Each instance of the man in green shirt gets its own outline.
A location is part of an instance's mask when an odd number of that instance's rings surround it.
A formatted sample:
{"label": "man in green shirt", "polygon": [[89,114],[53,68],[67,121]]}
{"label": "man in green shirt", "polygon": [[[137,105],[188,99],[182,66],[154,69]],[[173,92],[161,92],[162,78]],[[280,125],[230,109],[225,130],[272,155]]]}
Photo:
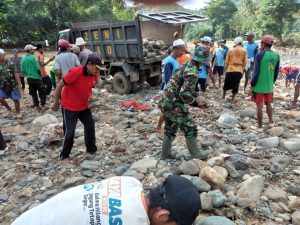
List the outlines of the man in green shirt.
{"label": "man in green shirt", "polygon": [[274,40],[271,35],[265,35],[261,40],[261,51],[255,56],[253,77],[251,83],[252,90],[251,91],[252,100],[257,104],[257,111],[258,127],[262,128],[263,113],[262,111],[264,102],[266,105],[266,109],[269,119],[269,123],[272,124],[274,123],[272,110],[273,92],[274,84],[277,78],[279,70],[280,59],[278,54],[271,50]]}
{"label": "man in green shirt", "polygon": [[[21,69],[27,78],[27,80],[29,87],[29,93],[32,97],[33,101],[33,107],[35,107],[40,110],[45,108],[46,98],[46,94],[44,84],[43,85],[40,69],[40,65],[37,58],[34,55],[34,50],[37,48],[31,45],[26,45],[24,49],[27,53],[27,55],[21,59]],[[39,94],[39,99],[38,97]]]}

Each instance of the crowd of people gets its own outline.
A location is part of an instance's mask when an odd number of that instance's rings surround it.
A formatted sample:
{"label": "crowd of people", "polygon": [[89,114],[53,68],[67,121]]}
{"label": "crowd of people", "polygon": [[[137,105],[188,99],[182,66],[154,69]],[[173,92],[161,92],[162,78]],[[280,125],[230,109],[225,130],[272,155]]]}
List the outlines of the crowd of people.
{"label": "crowd of people", "polygon": [[[209,153],[199,149],[197,139],[197,126],[189,115],[188,105],[192,107],[207,108],[206,97],[205,93],[209,85],[214,89],[223,87],[222,99],[226,98],[227,91],[231,90],[232,94],[229,100],[234,103],[240,87],[240,83],[243,76],[245,81],[243,91],[247,92],[250,83],[249,93],[252,101],[256,102],[257,110],[258,129],[263,127],[263,106],[265,102],[270,125],[274,124],[272,112],[272,107],[274,84],[280,72],[285,75],[286,88],[292,80],[295,84],[295,96],[290,108],[295,108],[299,94],[300,86],[299,68],[293,67],[280,67],[280,56],[271,49],[275,41],[271,35],[262,36],[260,47],[254,40],[255,36],[253,32],[245,33],[246,41],[241,37],[235,37],[233,46],[230,50],[226,45],[226,40],[219,40],[216,47],[212,38],[205,36],[195,43],[195,49],[189,52],[184,41],[180,39],[174,40],[171,53],[163,62],[163,82],[160,89],[161,98],[158,104],[161,114],[156,128],[163,138],[161,159],[174,159],[171,149],[172,143],[176,135],[178,128],[184,133],[191,158],[206,159]],[[42,45],[33,46],[29,44],[25,46],[26,55],[22,58],[18,55],[19,49],[12,49],[13,57],[9,59],[5,58],[6,51],[0,48],[0,102],[8,111],[7,116],[11,116],[13,111],[5,99],[13,99],[17,118],[22,118],[20,100],[27,85],[32,99],[32,106],[40,111],[45,110],[47,100],[54,86],[54,101],[51,105],[51,110],[58,111],[61,105],[62,111],[64,138],[60,158],[62,163],[68,163],[73,144],[77,121],[80,120],[84,126],[84,136],[87,153],[95,155],[99,154],[96,144],[95,131],[95,125],[88,101],[95,85],[98,81],[103,59],[100,54],[92,52],[86,48],[84,38],[78,37],[74,46],[65,40],[59,40],[57,55],[46,62]],[[111,212],[101,215],[98,219],[113,221],[109,224],[120,224],[124,221],[131,224],[192,224],[201,208],[201,204],[198,193],[192,183],[185,178],[177,176],[169,176],[163,184],[144,195],[141,184],[133,178],[113,178],[92,184],[79,186],[61,193],[42,204],[21,215],[13,224],[52,224],[56,223],[71,224],[87,224],[90,214],[84,210],[84,196],[101,197],[106,198],[106,204],[101,207],[107,207]],[[48,207],[60,207],[49,219],[46,215]],[[110,195],[109,188],[127,193],[125,195]],[[55,62],[48,75],[45,66],[54,60]],[[132,209],[142,211],[133,218],[130,213]],[[5,148],[2,135],[0,130],[0,147]],[[121,205],[122,201],[131,201],[131,206]],[[57,204],[63,200],[71,205]],[[118,214],[120,207],[124,211],[124,215]],[[164,133],[161,126],[164,122]]]}

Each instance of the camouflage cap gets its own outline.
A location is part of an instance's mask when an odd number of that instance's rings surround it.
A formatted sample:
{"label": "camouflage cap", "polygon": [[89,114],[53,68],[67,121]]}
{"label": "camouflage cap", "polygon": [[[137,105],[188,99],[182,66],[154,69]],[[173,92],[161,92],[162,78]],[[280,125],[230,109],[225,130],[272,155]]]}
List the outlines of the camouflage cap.
{"label": "camouflage cap", "polygon": [[199,62],[208,62],[210,59],[210,53],[209,48],[203,45],[199,45],[201,46],[197,46],[194,51],[191,58],[196,61]]}

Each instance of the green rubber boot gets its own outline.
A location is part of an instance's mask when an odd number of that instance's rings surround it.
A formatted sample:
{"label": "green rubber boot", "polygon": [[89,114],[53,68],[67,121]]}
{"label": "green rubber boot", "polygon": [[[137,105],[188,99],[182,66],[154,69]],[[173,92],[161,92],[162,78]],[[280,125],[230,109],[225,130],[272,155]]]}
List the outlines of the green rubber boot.
{"label": "green rubber boot", "polygon": [[171,153],[171,151],[172,139],[170,138],[165,135],[164,136],[162,146],[162,151],[161,158],[164,159],[174,159],[174,158]]}
{"label": "green rubber boot", "polygon": [[191,156],[191,160],[193,158],[204,159],[208,158],[208,152],[206,151],[200,151],[198,145],[198,143],[196,137],[191,137],[193,138],[188,138],[186,139],[187,145],[188,150],[189,150]]}

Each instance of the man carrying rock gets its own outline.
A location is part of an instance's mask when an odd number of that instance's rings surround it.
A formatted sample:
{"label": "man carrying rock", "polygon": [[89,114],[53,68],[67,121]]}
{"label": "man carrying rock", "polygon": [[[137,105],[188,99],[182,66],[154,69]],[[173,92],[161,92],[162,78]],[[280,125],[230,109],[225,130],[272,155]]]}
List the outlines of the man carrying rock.
{"label": "man carrying rock", "polygon": [[81,65],[85,65],[87,61],[88,57],[88,55],[92,53],[90,50],[85,47],[86,42],[84,40],[82,37],[78,37],[77,39],[76,37],[76,45],[80,48],[80,52],[78,57]]}
{"label": "man carrying rock", "polygon": [[195,49],[190,62],[183,65],[183,67],[174,74],[169,81],[159,105],[165,120],[165,129],[162,147],[162,158],[166,159],[169,158],[173,158],[171,151],[172,140],[175,138],[178,127],[184,132],[186,138],[187,146],[192,158],[198,158],[202,159],[207,158],[207,152],[201,151],[199,150],[197,140],[197,130],[196,126],[189,117],[189,114],[185,104],[197,107],[199,107],[203,105],[202,99],[197,92],[194,91],[198,80],[199,67],[205,62],[209,60],[209,48],[204,46],[197,46]]}
{"label": "man carrying rock", "polygon": [[256,55],[253,76],[251,83],[252,88],[252,92],[251,96],[252,100],[256,103],[257,107],[257,111],[258,127],[262,128],[263,113],[262,108],[263,110],[263,103],[265,103],[267,112],[269,119],[269,124],[274,124],[273,117],[273,111],[272,107],[273,95],[274,84],[277,78],[279,71],[280,58],[278,54],[271,50],[274,40],[271,35],[265,35],[261,40],[261,51]]}
{"label": "man carrying rock", "polygon": [[[40,65],[37,59],[34,55],[34,51],[37,48],[29,44],[27,45],[26,45],[24,49],[27,53],[25,57],[22,58],[21,63],[21,69],[27,78],[27,82],[29,86],[29,93],[32,97],[33,103],[33,107],[36,107],[38,110],[45,109],[46,99],[46,93],[44,85],[42,81],[41,73],[40,69]],[[39,97],[38,99],[38,95],[39,93]]]}
{"label": "man carrying rock", "polygon": [[246,50],[242,47],[243,39],[242,37],[236,37],[234,41],[234,48],[230,49],[227,54],[225,62],[226,72],[224,84],[223,89],[223,99],[225,99],[227,90],[232,90],[232,97],[231,101],[234,102],[236,94],[238,93],[239,86],[242,76],[242,74],[246,66],[247,62],[247,54]]}
{"label": "man carrying rock", "polygon": [[[153,189],[147,195],[143,190],[143,186],[141,182],[132,177],[112,177],[108,179],[93,183],[85,184],[71,188],[56,195],[45,202],[31,209],[24,213],[13,222],[12,225],[52,225],[56,224],[65,225],[89,225],[93,224],[116,225],[191,225],[198,215],[201,208],[201,203],[198,191],[191,181],[183,177],[175,175],[170,175],[164,182]],[[48,214],[51,210],[51,215]]]}
{"label": "man carrying rock", "polygon": [[11,107],[8,104],[5,99],[10,98],[13,100],[15,107],[16,113],[17,118],[21,118],[20,111],[20,102],[22,90],[21,80],[20,80],[19,76],[16,71],[15,66],[12,62],[5,59],[5,53],[3,49],[0,49],[0,102],[8,111],[8,115],[10,115],[12,111]]}
{"label": "man carrying rock", "polygon": [[58,84],[55,93],[55,100],[51,107],[56,112],[59,108],[59,101],[61,100],[63,119],[64,139],[62,151],[59,158],[64,162],[67,163],[73,144],[76,126],[78,119],[84,124],[84,135],[87,152],[93,154],[98,154],[95,135],[95,125],[91,111],[89,108],[89,104],[88,100],[92,93],[92,89],[98,81],[101,62],[101,56],[97,53],[93,53],[89,55],[86,66],[79,66],[70,70],[62,79]]}

